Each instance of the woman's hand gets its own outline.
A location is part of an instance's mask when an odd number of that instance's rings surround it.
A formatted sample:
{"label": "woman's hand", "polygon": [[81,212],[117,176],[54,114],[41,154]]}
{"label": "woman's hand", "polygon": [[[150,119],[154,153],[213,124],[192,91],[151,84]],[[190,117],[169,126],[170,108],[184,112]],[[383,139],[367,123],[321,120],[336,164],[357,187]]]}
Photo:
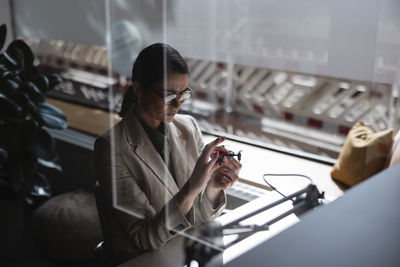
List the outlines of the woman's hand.
{"label": "woman's hand", "polygon": [[223,160],[221,167],[220,167],[212,173],[211,179],[208,184],[208,185],[217,189],[225,190],[226,189],[232,186],[238,179],[238,175],[242,167],[241,163],[232,157],[225,157]]}
{"label": "woman's hand", "polygon": [[197,161],[191,176],[182,188],[178,194],[177,199],[181,210],[185,215],[190,210],[193,204],[195,197],[204,189],[211,178],[211,174],[216,170],[221,167],[217,162],[218,156],[219,155],[217,146],[224,141],[225,141],[225,137],[218,137],[218,138],[206,145],[203,151],[199,157]]}
{"label": "woman's hand", "polygon": [[232,157],[224,157],[221,166],[212,173],[211,178],[206,188],[206,194],[208,198],[211,202],[215,202],[219,195],[221,190],[225,190],[233,185],[239,178],[238,174],[242,167],[241,163]]}
{"label": "woman's hand", "polygon": [[198,159],[195,166],[192,174],[188,182],[188,183],[192,192],[193,190],[195,195],[199,194],[204,188],[207,184],[210,179],[213,172],[220,167],[217,162],[218,156],[218,152],[219,148],[217,146],[225,140],[225,137],[218,137],[218,138],[206,145],[202,153]]}

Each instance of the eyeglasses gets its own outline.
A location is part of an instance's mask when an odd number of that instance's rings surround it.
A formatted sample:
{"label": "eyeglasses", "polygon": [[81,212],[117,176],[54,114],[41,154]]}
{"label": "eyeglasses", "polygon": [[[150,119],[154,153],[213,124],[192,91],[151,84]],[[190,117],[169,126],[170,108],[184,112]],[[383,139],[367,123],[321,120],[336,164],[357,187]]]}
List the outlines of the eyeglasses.
{"label": "eyeglasses", "polygon": [[183,103],[189,99],[192,95],[193,94],[193,90],[189,87],[188,87],[183,91],[180,93],[176,94],[164,95],[155,89],[156,88],[151,87],[151,88],[160,98],[164,99],[165,104],[166,103],[169,103],[176,99],[178,102]]}

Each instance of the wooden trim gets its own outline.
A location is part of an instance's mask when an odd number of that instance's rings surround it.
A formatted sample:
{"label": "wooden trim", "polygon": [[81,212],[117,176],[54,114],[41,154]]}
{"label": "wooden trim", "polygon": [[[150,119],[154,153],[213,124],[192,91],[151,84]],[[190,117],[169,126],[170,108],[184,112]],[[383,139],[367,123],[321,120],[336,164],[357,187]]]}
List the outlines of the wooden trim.
{"label": "wooden trim", "polygon": [[110,113],[103,110],[87,107],[63,101],[50,98],[47,98],[47,102],[57,107],[63,111],[67,118],[68,123],[68,127],[74,129],[96,136],[100,135],[112,127],[116,123],[122,119],[118,115],[114,113]]}
{"label": "wooden trim", "polygon": [[239,178],[239,181],[247,184],[261,188],[269,191],[273,191],[274,190],[270,187],[266,185],[262,184],[252,181],[242,178]]}

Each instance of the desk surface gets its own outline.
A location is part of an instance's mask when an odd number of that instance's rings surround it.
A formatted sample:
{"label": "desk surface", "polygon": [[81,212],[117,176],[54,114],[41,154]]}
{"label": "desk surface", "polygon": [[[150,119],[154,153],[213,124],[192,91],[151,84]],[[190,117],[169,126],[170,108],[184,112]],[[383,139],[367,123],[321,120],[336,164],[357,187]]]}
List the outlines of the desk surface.
{"label": "desk surface", "polygon": [[[169,266],[183,266],[184,260],[184,236],[179,236],[165,244],[162,248],[157,251],[149,252],[144,253],[120,265],[119,267],[125,267],[144,266],[148,267]],[[272,225],[268,231],[259,232],[236,244],[226,249],[220,257],[215,257],[213,263],[218,262],[216,265],[225,264],[241,255],[296,223],[300,220],[293,214]],[[275,192],[271,192],[257,199],[247,203],[215,220],[224,225],[252,211],[259,209],[276,200],[282,197]],[[256,224],[260,225],[290,209],[293,205],[288,201],[272,209],[268,210],[242,222],[243,225],[247,225]],[[228,242],[229,237],[226,237],[223,241]]]}
{"label": "desk surface", "polygon": [[[331,180],[330,173],[332,166],[308,160],[253,146],[230,140],[226,140],[223,144],[229,149],[236,152],[242,149],[242,168],[240,172],[240,177],[262,185],[266,184],[263,178],[263,174],[301,174],[309,176],[317,186],[320,191],[325,191],[327,200],[333,200],[342,195],[343,191]],[[303,188],[310,183],[308,179],[293,176],[281,177],[274,177],[270,176],[266,178],[272,185],[280,190],[283,194],[287,195],[295,192]],[[204,139],[206,143],[211,141],[216,137],[209,135],[204,135]]]}
{"label": "desk surface", "polygon": [[[279,266],[400,266],[400,233],[399,229],[400,221],[400,210],[396,205],[400,189],[400,164],[396,165],[351,189],[342,197],[329,205],[323,206],[304,215],[301,221],[267,241],[258,243],[253,249],[234,259],[227,260],[224,265],[233,267],[254,266]],[[158,251],[145,253],[121,265],[121,267],[140,266],[183,266],[184,257],[183,252],[183,239],[179,237],[166,245]],[[249,202],[236,210],[247,210],[253,202]],[[234,213],[221,216],[220,220],[230,220]],[[221,262],[217,260],[212,262],[209,266],[219,266]]]}
{"label": "desk surface", "polygon": [[267,261],[269,266],[302,266],[306,267],[321,266],[400,266],[400,210],[397,206],[400,190],[400,163],[380,173],[351,189],[342,197],[331,204],[306,214],[299,223],[226,265],[230,267],[249,266],[263,266]]}

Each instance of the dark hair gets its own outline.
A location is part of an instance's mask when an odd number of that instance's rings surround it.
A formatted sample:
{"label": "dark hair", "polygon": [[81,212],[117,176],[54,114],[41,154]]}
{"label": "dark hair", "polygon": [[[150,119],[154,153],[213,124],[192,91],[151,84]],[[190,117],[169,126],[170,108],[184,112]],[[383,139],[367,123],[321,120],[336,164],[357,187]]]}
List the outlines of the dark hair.
{"label": "dark hair", "polygon": [[[177,50],[166,44],[160,43],[155,43],[145,48],[140,52],[135,61],[132,70],[132,82],[139,82],[143,88],[147,88],[153,84],[162,81],[169,76],[169,74],[174,73],[187,74],[189,71],[187,64]],[[131,86],[124,93],[122,105],[119,114],[122,118],[126,114],[130,106],[137,103],[137,97]],[[163,76],[166,74],[167,77]]]}

